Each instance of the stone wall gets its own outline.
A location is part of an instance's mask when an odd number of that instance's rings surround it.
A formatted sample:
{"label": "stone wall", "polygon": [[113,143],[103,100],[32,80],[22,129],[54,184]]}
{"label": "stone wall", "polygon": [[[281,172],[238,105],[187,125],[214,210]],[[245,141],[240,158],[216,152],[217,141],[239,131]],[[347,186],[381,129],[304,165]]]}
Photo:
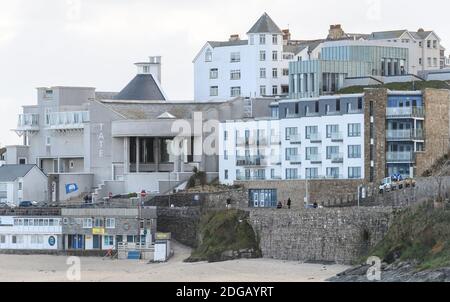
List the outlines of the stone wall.
{"label": "stone wall", "polygon": [[195,207],[172,208],[162,207],[158,207],[157,211],[158,219],[158,232],[167,232],[172,233],[172,238],[185,245],[192,247],[196,247],[197,243],[197,238],[198,228],[201,216],[200,207]]}
{"label": "stone wall", "polygon": [[449,152],[449,114],[450,94],[450,90],[424,89],[425,115],[426,116],[424,125],[425,137],[425,152],[417,153],[416,160],[416,175],[420,176],[435,163],[434,162]]}
{"label": "stone wall", "polygon": [[250,221],[258,235],[260,240],[260,246],[264,257],[285,260],[328,263],[350,264],[366,253],[384,237],[392,221],[393,213],[393,208],[346,208],[342,209],[315,209],[298,211],[294,210],[272,210],[254,209],[250,210]]}

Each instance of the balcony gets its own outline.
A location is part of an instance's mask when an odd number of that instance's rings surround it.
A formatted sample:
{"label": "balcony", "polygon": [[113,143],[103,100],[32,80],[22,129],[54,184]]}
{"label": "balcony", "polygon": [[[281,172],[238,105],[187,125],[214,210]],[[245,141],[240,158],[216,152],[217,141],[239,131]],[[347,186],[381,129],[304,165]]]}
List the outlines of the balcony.
{"label": "balcony", "polygon": [[239,156],[241,157],[237,157],[237,161],[236,165],[239,166],[263,166],[267,165],[267,161],[265,157],[261,156]]}
{"label": "balcony", "polygon": [[320,115],[320,113],[318,112],[308,112],[304,115],[307,117],[319,117]]}
{"label": "balcony", "polygon": [[387,140],[395,141],[422,140],[424,139],[424,136],[423,129],[408,129],[406,130],[387,130],[386,134]]}
{"label": "balcony", "polygon": [[322,142],[322,138],[320,133],[311,133],[307,139],[308,139],[312,142],[310,143],[320,143]]}
{"label": "balcony", "polygon": [[301,144],[301,136],[297,134],[295,135],[291,135],[289,136],[289,140],[291,144]]}
{"label": "balcony", "polygon": [[306,160],[310,161],[312,164],[317,163],[322,163],[322,159],[321,154],[309,154],[311,155],[307,156]]}
{"label": "balcony", "polygon": [[343,134],[342,132],[333,132],[332,134],[331,132],[331,137],[330,137],[333,143],[334,142],[343,142],[344,139]]}
{"label": "balcony", "polygon": [[390,118],[424,118],[425,113],[423,107],[388,107],[387,110],[387,117]]}
{"label": "balcony", "polygon": [[39,115],[37,114],[20,114],[18,118],[17,131],[39,131]]}
{"label": "balcony", "polygon": [[344,157],[343,153],[338,153],[340,154],[331,154],[331,162],[334,163],[343,163]]}
{"label": "balcony", "polygon": [[89,116],[89,111],[74,111],[72,112],[63,112],[51,113],[46,115],[46,123],[49,129],[54,130],[84,130],[84,123],[88,123],[90,121]]}
{"label": "balcony", "polygon": [[281,144],[281,140],[279,136],[271,136],[270,141],[271,145],[279,145]]}
{"label": "balcony", "polygon": [[389,163],[413,163],[415,159],[414,157],[414,153],[412,152],[387,152],[386,155],[386,161]]}
{"label": "balcony", "polygon": [[302,157],[299,155],[293,155],[289,156],[287,160],[292,164],[301,164],[302,160]]}
{"label": "balcony", "polygon": [[238,181],[263,181],[268,179],[264,176],[257,176],[253,175],[255,176],[237,176],[236,179]]}
{"label": "balcony", "polygon": [[346,113],[351,114],[362,114],[364,113],[363,109],[351,109]]}
{"label": "balcony", "polygon": [[323,178],[326,179],[342,179],[345,177],[341,174],[329,174],[331,175],[327,175]]}

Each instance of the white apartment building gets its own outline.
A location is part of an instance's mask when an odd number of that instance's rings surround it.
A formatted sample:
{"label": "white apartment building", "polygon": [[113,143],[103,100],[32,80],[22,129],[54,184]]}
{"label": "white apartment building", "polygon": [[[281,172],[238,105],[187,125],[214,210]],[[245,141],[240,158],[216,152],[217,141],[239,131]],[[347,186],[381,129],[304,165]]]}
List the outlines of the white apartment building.
{"label": "white apartment building", "polygon": [[[314,179],[363,179],[365,174],[364,159],[364,114],[362,108],[362,95],[352,95],[347,98],[342,95],[341,100],[342,108],[322,112],[322,108],[316,111],[312,108],[318,99],[284,100],[273,104],[273,113],[272,118],[263,120],[235,121],[229,121],[221,124],[220,131],[220,183],[231,185],[236,181],[281,180]],[[327,97],[322,97],[319,101],[328,102]],[[335,97],[330,98],[330,102],[337,102]],[[293,110],[289,108],[296,104]],[[280,117],[279,110],[283,110]],[[329,104],[325,108],[331,108]]]}
{"label": "white apartment building", "polygon": [[286,45],[288,38],[269,16],[265,13],[247,33],[247,40],[241,40],[239,35],[232,35],[229,40],[224,42],[208,41],[194,59],[195,101],[226,100],[240,96],[245,97],[280,96],[287,95],[289,91],[288,72],[289,62],[295,59],[293,48]]}

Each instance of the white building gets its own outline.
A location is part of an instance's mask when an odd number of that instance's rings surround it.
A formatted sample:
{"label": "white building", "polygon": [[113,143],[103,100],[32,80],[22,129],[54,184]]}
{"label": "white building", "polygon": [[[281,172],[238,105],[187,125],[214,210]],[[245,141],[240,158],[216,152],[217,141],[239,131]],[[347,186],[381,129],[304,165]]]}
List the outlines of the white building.
{"label": "white building", "polygon": [[35,165],[4,165],[0,167],[0,202],[13,203],[17,205],[22,201],[36,201],[38,202],[47,200],[48,177]]}
{"label": "white building", "polygon": [[0,216],[0,249],[21,250],[57,250],[61,248],[62,228],[61,217],[39,216],[34,217],[30,216]]}
{"label": "white building", "polygon": [[271,119],[242,121],[230,121],[221,124],[220,131],[219,148],[221,152],[219,165],[220,169],[220,182],[226,184],[232,184],[236,181],[319,179],[363,179],[365,174],[364,165],[364,114],[362,108],[362,95],[350,95],[337,98],[343,107],[333,112],[324,112],[322,107],[317,111],[313,107],[315,102],[319,102],[329,107],[326,103],[336,102],[336,97],[322,97],[318,99],[284,100],[273,104],[273,115]]}
{"label": "white building", "polygon": [[210,41],[205,44],[194,60],[195,96],[195,101],[225,100],[239,96],[248,97],[274,96],[287,95],[289,91],[288,72],[288,63],[294,59],[293,49],[287,45],[288,35],[279,28],[269,16],[265,13],[247,33],[247,40],[241,40],[239,35],[232,35],[229,40],[224,42]]}

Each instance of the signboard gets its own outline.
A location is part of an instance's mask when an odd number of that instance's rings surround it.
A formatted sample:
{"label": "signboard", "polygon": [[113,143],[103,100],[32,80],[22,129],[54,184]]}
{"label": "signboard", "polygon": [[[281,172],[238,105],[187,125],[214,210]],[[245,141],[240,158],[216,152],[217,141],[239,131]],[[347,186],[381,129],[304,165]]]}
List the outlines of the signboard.
{"label": "signboard", "polygon": [[92,234],[95,235],[104,235],[105,233],[105,229],[103,228],[97,227],[99,228],[93,228],[92,230]]}
{"label": "signboard", "polygon": [[56,242],[56,238],[54,236],[50,236],[48,239],[48,242],[51,247],[55,246]]}
{"label": "signboard", "polygon": [[170,240],[171,238],[171,233],[157,233],[156,236],[156,240]]}
{"label": "signboard", "polygon": [[66,194],[68,194],[73,193],[78,191],[78,189],[79,189],[77,184],[66,184]]}

